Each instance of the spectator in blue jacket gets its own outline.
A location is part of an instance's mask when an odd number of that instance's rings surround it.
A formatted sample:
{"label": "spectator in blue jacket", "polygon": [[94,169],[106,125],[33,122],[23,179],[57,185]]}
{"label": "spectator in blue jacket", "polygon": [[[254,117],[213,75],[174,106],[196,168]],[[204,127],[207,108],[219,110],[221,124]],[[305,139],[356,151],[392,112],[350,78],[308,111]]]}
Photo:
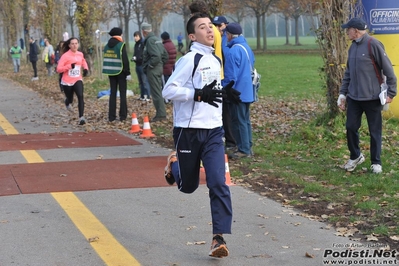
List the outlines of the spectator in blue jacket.
{"label": "spectator in blue jacket", "polygon": [[254,54],[244,38],[240,24],[236,23],[229,23],[226,27],[226,32],[228,43],[227,45],[229,49],[225,55],[225,60],[224,79],[221,81],[223,86],[234,80],[234,88],[241,93],[241,103],[230,105],[232,130],[237,146],[237,150],[229,156],[233,159],[245,157],[250,157],[252,154],[252,128],[250,118],[250,104],[254,102],[255,98],[252,82],[251,72],[255,62]]}

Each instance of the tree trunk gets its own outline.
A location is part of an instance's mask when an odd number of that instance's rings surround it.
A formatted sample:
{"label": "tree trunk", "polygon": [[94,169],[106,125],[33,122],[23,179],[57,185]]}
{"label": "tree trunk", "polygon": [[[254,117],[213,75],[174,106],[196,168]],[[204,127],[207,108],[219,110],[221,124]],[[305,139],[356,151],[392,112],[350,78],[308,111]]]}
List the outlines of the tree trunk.
{"label": "tree trunk", "polygon": [[267,29],[266,24],[266,13],[262,15],[262,22],[263,28],[262,26],[263,42],[263,51],[266,51],[267,49],[267,36],[266,27]]}
{"label": "tree trunk", "polygon": [[256,39],[257,46],[256,44],[256,49],[259,50],[261,49],[260,36],[260,28],[261,18],[261,14],[257,13],[256,14],[256,33],[257,41]]}
{"label": "tree trunk", "polygon": [[297,46],[301,45],[299,41],[299,16],[295,16],[294,18],[295,22],[295,45]]}
{"label": "tree trunk", "polygon": [[354,5],[356,4],[356,0],[325,0],[320,2],[318,10],[322,10],[320,17],[320,26],[316,31],[317,37],[317,41],[320,47],[324,63],[323,71],[325,75],[326,79],[327,100],[329,116],[334,118],[339,112],[336,102],[337,100],[345,69],[345,65],[347,60],[347,54],[348,40],[345,35],[345,32],[341,29],[340,25],[347,21],[350,14],[350,10],[355,10]]}
{"label": "tree trunk", "polygon": [[285,29],[286,41],[285,45],[289,45],[290,44],[289,39],[289,18],[288,16],[284,16],[285,24]]}

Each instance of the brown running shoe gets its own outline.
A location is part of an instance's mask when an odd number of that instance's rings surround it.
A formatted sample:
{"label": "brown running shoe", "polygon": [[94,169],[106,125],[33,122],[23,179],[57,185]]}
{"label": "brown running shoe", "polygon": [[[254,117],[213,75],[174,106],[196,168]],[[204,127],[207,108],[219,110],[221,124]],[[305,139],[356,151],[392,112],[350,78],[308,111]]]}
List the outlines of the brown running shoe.
{"label": "brown running shoe", "polygon": [[229,254],[229,252],[227,248],[226,243],[221,235],[217,235],[213,237],[213,239],[211,249],[209,253],[209,256],[221,258],[223,257],[227,257]]}
{"label": "brown running shoe", "polygon": [[166,180],[169,185],[173,185],[175,182],[174,175],[173,177],[171,166],[172,163],[177,161],[176,151],[172,151],[168,157],[167,160],[167,164],[165,167],[165,171],[164,175]]}

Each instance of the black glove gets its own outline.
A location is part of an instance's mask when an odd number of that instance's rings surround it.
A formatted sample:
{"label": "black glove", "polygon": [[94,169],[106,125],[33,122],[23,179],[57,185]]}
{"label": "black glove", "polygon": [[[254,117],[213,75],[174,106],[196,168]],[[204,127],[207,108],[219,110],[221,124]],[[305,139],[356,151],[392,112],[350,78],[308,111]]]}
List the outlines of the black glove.
{"label": "black glove", "polygon": [[75,67],[75,63],[72,63],[71,66],[72,69],[76,68]]}
{"label": "black glove", "polygon": [[232,80],[225,86],[224,86],[222,90],[223,90],[226,92],[227,98],[230,102],[236,104],[241,103],[241,99],[240,98],[241,92],[238,91],[233,88],[233,86],[235,82]]}
{"label": "black glove", "polygon": [[83,71],[83,77],[86,77],[88,73],[88,71],[89,70],[85,69]]}
{"label": "black glove", "polygon": [[202,101],[207,103],[217,108],[219,106],[215,103],[217,102],[222,103],[222,100],[218,98],[222,98],[225,97],[225,93],[221,90],[213,89],[216,83],[215,79],[213,82],[207,85],[206,85],[201,89],[195,89],[194,97],[194,101]]}

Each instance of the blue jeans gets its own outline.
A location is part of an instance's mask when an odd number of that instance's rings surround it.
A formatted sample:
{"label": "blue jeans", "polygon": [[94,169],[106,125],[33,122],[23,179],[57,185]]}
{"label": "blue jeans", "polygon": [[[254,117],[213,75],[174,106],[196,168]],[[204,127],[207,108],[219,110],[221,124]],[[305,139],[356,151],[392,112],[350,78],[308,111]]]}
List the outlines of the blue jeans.
{"label": "blue jeans", "polygon": [[234,138],[236,141],[237,147],[239,152],[249,155],[251,154],[252,142],[252,127],[250,119],[250,103],[241,103],[237,104],[231,104],[230,115],[231,113],[231,127],[233,134]]}
{"label": "blue jeans", "polygon": [[20,58],[12,58],[13,63],[14,67],[14,71],[15,73],[19,72],[20,64]]}
{"label": "blue jeans", "polygon": [[146,76],[141,65],[136,65],[136,68],[135,68],[139,83],[140,90],[140,94],[141,98],[144,98],[144,95],[147,95],[148,98],[150,98],[150,91],[147,77]]}
{"label": "blue jeans", "polygon": [[370,137],[370,150],[371,164],[381,164],[381,160],[380,155],[381,155],[382,139],[382,106],[379,99],[370,101],[357,101],[347,97],[347,119],[346,123],[347,137],[347,142],[348,148],[350,152],[350,159],[354,160],[360,156],[359,135],[358,131],[361,125],[362,114],[365,113],[367,120]]}

